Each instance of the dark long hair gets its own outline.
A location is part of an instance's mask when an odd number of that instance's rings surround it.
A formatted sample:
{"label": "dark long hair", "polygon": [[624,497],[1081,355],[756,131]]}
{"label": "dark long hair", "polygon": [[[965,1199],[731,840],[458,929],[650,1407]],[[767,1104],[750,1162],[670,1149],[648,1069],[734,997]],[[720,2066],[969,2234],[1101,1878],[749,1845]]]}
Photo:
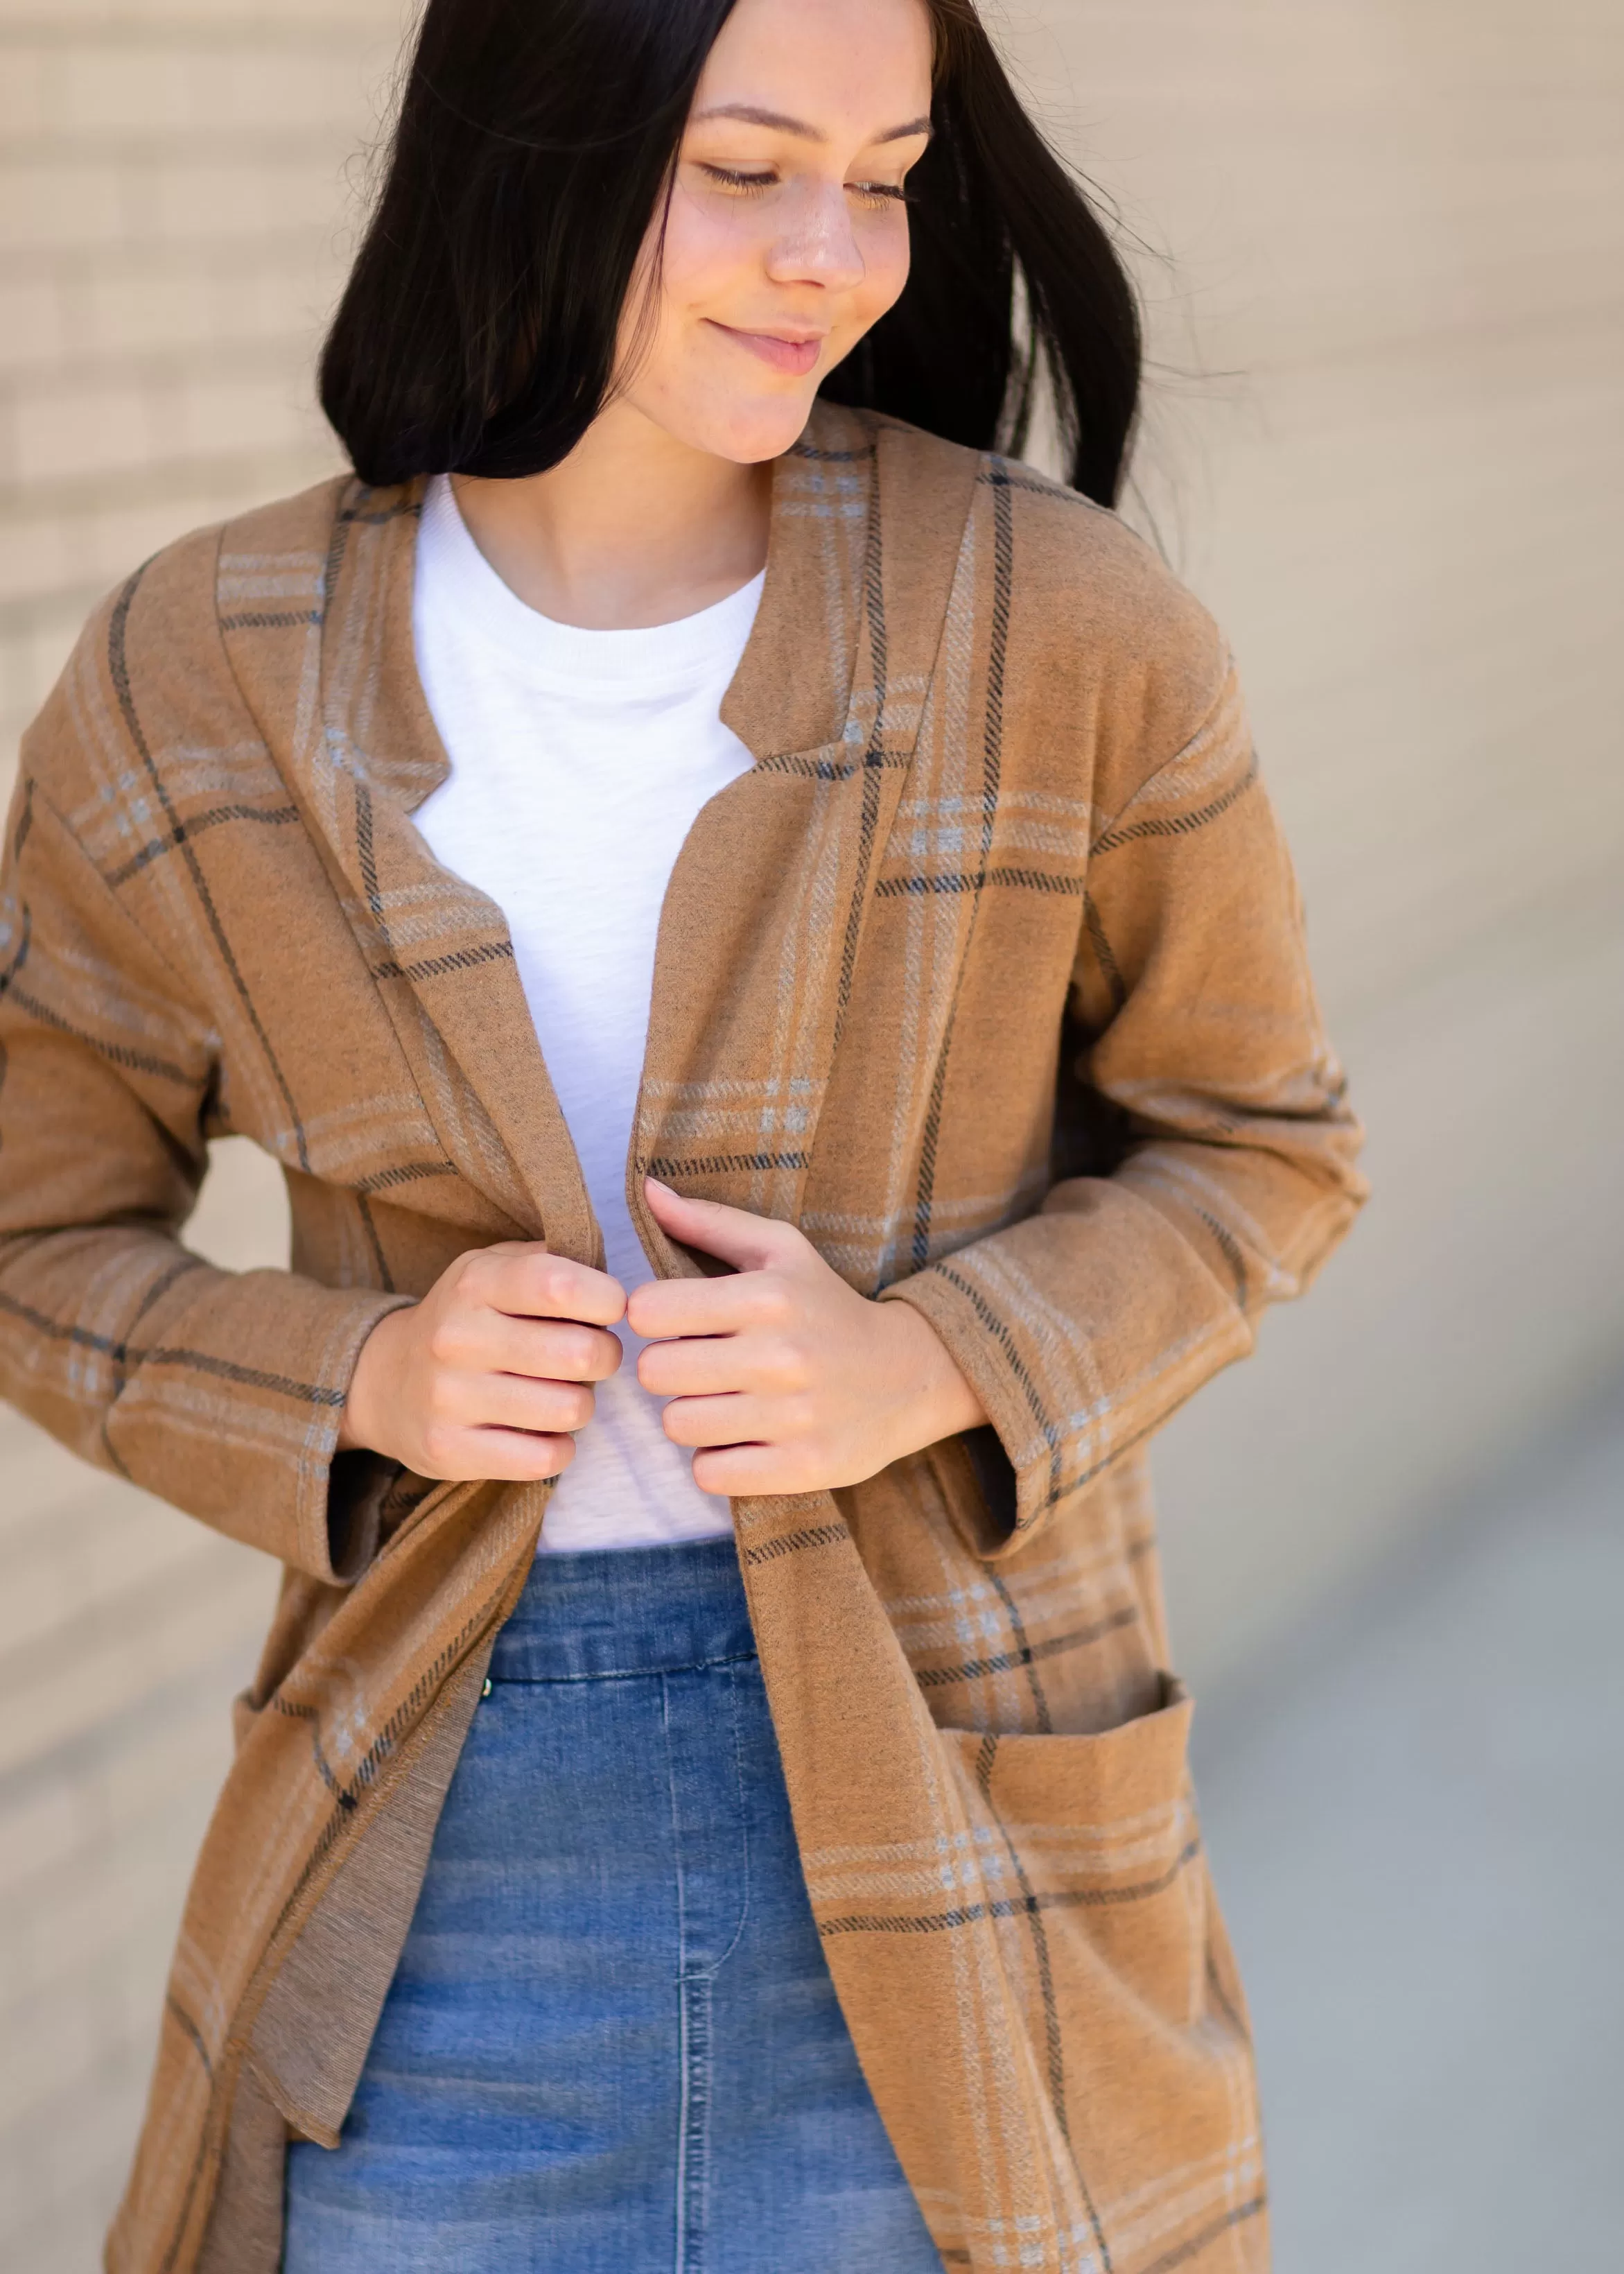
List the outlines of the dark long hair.
{"label": "dark long hair", "polygon": [[[604,404],[612,384],[619,320],[649,223],[667,191],[697,79],[733,0],[429,0],[406,81],[382,191],[327,340],[320,364],[321,404],[363,478],[378,486],[444,470],[502,478],[545,471],[569,453]],[[891,414],[963,444],[1020,451],[1045,366],[1071,483],[1101,503],[1115,502],[1137,406],[1141,347],[1135,297],[1109,237],[1081,189],[1024,111],[970,0],[926,0],[935,31],[934,139],[908,180],[912,269],[901,298],[822,384],[826,398]]]}

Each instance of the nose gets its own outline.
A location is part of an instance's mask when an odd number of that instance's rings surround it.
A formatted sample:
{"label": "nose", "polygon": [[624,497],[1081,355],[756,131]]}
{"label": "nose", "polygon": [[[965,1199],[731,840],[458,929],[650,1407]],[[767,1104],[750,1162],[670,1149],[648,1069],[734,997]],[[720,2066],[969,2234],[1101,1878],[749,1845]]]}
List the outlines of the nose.
{"label": "nose", "polygon": [[862,282],[866,271],[843,185],[810,182],[799,186],[784,228],[768,255],[767,271],[775,282],[811,282],[831,290],[852,290]]}

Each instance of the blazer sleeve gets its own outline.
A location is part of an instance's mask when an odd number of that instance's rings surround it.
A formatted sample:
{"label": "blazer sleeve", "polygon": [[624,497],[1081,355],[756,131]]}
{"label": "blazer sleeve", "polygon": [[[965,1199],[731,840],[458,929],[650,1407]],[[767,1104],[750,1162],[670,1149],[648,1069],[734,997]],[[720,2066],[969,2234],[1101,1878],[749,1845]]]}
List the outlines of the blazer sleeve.
{"label": "blazer sleeve", "polygon": [[131,920],[49,794],[54,736],[72,734],[60,692],[28,738],[0,870],[0,1393],[77,1453],[324,1582],[353,1579],[375,1550],[380,1502],[394,1468],[366,1455],[335,1456],[338,1424],[358,1349],[378,1319],[403,1299],[364,1290],[328,1288],[286,1270],[224,1271],[188,1251],[179,1236],[201,1183],[219,1066],[218,1038],[178,975]]}
{"label": "blazer sleeve", "polygon": [[1322,1028],[1305,958],[1299,895],[1280,829],[1261,783],[1233,667],[1223,655],[1222,685],[1193,733],[1095,828],[1065,1031],[1080,1047],[1061,1074],[1056,1152],[1065,1152],[1067,1089],[1110,1129],[1111,1174],[1061,1174],[1036,1214],[971,1243],[884,1291],[929,1317],[978,1393],[1013,1472],[1012,1524],[1001,1546],[1022,1545],[1054,1508],[1143,1441],[1212,1374],[1250,1351],[1263,1306],[1301,1291],[1350,1223],[1366,1189],[1354,1165],[1362,1137]]}

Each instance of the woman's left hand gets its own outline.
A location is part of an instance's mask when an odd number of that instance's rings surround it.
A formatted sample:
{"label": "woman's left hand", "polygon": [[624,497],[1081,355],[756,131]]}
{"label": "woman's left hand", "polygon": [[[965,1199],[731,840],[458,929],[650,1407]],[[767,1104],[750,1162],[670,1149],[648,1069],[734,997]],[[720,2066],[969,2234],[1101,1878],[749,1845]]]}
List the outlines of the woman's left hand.
{"label": "woman's left hand", "polygon": [[793,1495],[861,1482],[900,1457],[987,1420],[980,1401],[929,1321],[907,1302],[876,1302],[851,1290],[793,1225],[716,1203],[683,1198],[651,1178],[645,1186],[650,1212],[669,1237],[736,1267],[727,1277],[652,1281],[630,1295],[626,1323],[650,1344],[638,1360],[639,1381],[650,1393],[668,1398],[663,1426],[673,1442],[695,1449],[692,1472],[701,1489],[720,1495]]}

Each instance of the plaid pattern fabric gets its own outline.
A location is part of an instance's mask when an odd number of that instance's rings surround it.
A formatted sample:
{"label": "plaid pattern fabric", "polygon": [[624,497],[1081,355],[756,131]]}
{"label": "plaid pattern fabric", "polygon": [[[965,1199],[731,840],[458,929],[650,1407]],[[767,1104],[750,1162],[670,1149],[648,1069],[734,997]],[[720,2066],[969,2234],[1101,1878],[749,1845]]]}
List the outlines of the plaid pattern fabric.
{"label": "plaid pattern fabric", "polygon": [[[993,1423],[841,1493],[736,1503],[740,1550],[816,1915],[865,2069],[946,2264],[1100,2274],[1264,2267],[1264,2195],[1242,1997],[1208,1885],[1184,1763],[1189,1702],[1168,1671],[1141,1446],[1161,1419],[1250,1343],[1260,1306],[1304,1285],[1357,1207],[1357,1137],[1306,978],[1294,884],[1256,769],[1228,656],[1207,617],[1115,519],[1028,471],[881,420],[823,407],[776,471],[769,571],[756,627],[724,711],[756,761],[699,817],[666,895],[628,1195],[660,1271],[694,1270],[645,1215],[641,1175],[799,1224],[853,1286],[921,1308],[974,1383]],[[25,747],[0,913],[0,1389],[74,1447],[283,1561],[288,1577],[181,1928],[147,2127],[108,2253],[118,2274],[274,2274],[285,2131],[335,2138],[397,1952],[492,1638],[524,1582],[546,1488],[432,1485],[332,1449],[354,1354],[374,1322],[471,1245],[521,1236],[597,1262],[601,1245],[494,906],[432,863],[410,815],[446,769],[411,655],[410,587],[418,494],[336,483],[184,541],[139,572],[94,621]],[[247,1133],[283,1163],[295,1216],[294,1271],[224,1275],[178,1244],[210,1134]]]}

